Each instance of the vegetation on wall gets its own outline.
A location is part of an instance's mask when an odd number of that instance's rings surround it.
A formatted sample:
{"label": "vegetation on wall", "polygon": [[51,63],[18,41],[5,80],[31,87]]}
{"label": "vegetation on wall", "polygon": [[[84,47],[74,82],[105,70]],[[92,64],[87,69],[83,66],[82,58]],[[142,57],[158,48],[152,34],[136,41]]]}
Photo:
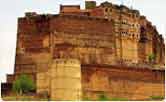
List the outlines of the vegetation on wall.
{"label": "vegetation on wall", "polygon": [[149,54],[148,57],[149,62],[152,63],[155,61],[155,57],[157,57],[153,54]]}

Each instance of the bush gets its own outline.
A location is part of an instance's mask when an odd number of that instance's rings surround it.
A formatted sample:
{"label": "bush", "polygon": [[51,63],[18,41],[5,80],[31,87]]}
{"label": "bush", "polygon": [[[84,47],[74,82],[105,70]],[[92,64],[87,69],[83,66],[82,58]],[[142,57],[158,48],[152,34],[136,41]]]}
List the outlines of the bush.
{"label": "bush", "polygon": [[128,99],[124,98],[112,98],[109,100],[114,101],[128,101]]}
{"label": "bush", "polygon": [[100,95],[98,100],[101,101],[108,101],[109,99],[103,94]]}
{"label": "bush", "polygon": [[17,78],[13,84],[12,89],[15,93],[22,95],[22,93],[25,93],[35,89],[35,85],[31,78],[28,76],[23,74],[21,75],[20,75],[18,79]]}
{"label": "bush", "polygon": [[164,99],[164,96],[151,96],[149,97],[153,100],[160,100]]}
{"label": "bush", "polygon": [[89,101],[91,100],[87,97],[84,97],[83,100],[85,101]]}
{"label": "bush", "polygon": [[149,54],[148,57],[148,59],[150,63],[154,62],[155,58],[155,55],[153,54]]}

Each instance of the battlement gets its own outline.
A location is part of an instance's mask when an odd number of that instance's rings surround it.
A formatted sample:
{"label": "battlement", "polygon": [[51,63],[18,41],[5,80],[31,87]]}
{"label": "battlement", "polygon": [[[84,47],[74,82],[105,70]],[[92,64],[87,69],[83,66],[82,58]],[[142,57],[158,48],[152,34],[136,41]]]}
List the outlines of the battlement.
{"label": "battlement", "polygon": [[63,13],[72,12],[70,13],[75,12],[80,12],[80,5],[60,5],[60,13]]}
{"label": "battlement", "polygon": [[37,16],[38,14],[35,12],[26,12],[25,15],[27,17]]}
{"label": "battlement", "polygon": [[146,19],[146,16],[142,16],[144,15],[140,16],[140,19]]}
{"label": "battlement", "polygon": [[[26,12],[25,14],[25,17],[21,17],[18,19],[22,19],[29,18],[38,20],[41,19],[41,20],[55,18],[57,17],[70,18],[68,19],[72,18],[86,20],[93,20],[102,21],[113,22],[113,20],[111,20],[111,21],[105,18],[101,17],[97,17],[84,15],[79,15],[65,14],[66,13],[62,14],[38,14],[34,12],[30,12],[32,13],[28,12],[28,16]],[[33,14],[34,13],[36,14]]]}
{"label": "battlement", "polygon": [[123,13],[121,12],[134,14],[138,16],[140,15],[140,14],[138,10],[135,10],[131,9],[124,5],[119,5],[113,4],[107,1],[102,3],[98,6],[100,7],[101,6],[102,7],[115,9],[120,12]]}
{"label": "battlement", "polygon": [[54,59],[53,62],[55,64],[66,66],[66,65],[69,66],[73,66],[74,67],[82,65],[81,64],[79,60],[75,59]]}
{"label": "battlement", "polygon": [[35,12],[26,12],[24,17],[19,17],[22,18],[31,18],[44,19],[51,17],[53,14],[39,14]]}
{"label": "battlement", "polygon": [[55,15],[52,17],[56,17],[69,18],[70,19],[71,18],[83,20],[91,20],[98,21],[101,22],[99,21],[108,22],[113,22],[105,18],[98,17],[94,17],[83,15],[72,15],[64,14],[62,15]]}

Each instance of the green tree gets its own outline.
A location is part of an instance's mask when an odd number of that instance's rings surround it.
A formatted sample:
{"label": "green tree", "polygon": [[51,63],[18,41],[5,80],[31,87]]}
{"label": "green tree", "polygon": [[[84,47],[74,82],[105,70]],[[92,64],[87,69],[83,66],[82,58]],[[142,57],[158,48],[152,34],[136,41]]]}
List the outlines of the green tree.
{"label": "green tree", "polygon": [[153,54],[149,54],[148,59],[150,63],[154,62],[155,58],[155,55]]}
{"label": "green tree", "polygon": [[35,89],[35,85],[33,81],[28,75],[23,74],[21,75],[15,80],[13,84],[12,89],[15,93],[22,95],[22,94],[30,91]]}

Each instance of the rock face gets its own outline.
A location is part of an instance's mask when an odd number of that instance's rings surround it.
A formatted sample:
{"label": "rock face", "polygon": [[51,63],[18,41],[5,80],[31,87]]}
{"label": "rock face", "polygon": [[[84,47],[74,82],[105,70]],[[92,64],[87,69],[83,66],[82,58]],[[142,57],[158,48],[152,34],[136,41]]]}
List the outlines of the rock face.
{"label": "rock face", "polygon": [[[143,16],[141,16],[137,10],[131,10],[124,6],[119,6],[106,2],[95,8],[92,1],[93,6],[91,9],[81,10],[79,6],[61,6],[61,13],[57,15],[50,14],[46,15],[41,15],[34,13],[26,13],[26,16],[18,19],[18,26],[16,60],[14,74],[7,76],[7,83],[12,83],[21,74],[29,74],[37,85],[36,93],[40,93],[47,92],[52,100],[83,100],[84,98],[88,98],[96,100],[100,94],[105,94],[110,98],[114,97],[127,98],[131,100],[147,99],[151,96],[164,96],[164,73],[165,69],[163,68],[165,60],[165,47],[163,39],[161,35],[159,35],[155,27]],[[149,56],[154,53],[153,66],[149,63]]]}

